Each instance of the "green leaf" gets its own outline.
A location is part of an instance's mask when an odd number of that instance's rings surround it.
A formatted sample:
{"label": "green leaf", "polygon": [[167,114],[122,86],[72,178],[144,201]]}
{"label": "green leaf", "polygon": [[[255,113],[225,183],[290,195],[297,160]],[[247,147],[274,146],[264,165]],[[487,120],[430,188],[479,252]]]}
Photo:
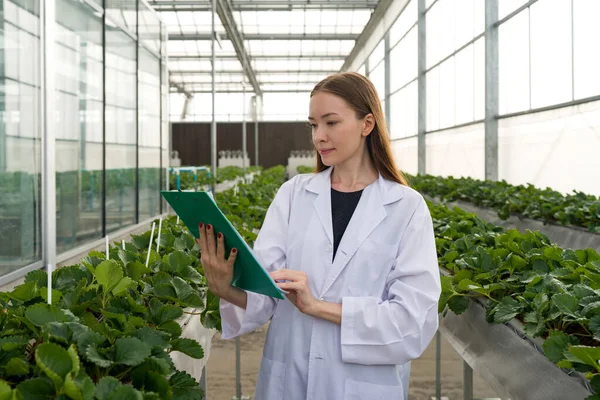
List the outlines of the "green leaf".
{"label": "green leaf", "polygon": [[572,355],[578,360],[584,364],[593,367],[596,371],[600,372],[600,365],[597,363],[600,359],[600,347],[578,346],[571,346],[567,351]]}
{"label": "green leaf", "polygon": [[179,271],[181,277],[190,282],[192,282],[198,284],[203,284],[204,282],[204,277],[196,270],[191,266],[188,266]]}
{"label": "green leaf", "polygon": [[173,398],[177,400],[194,400],[203,398],[203,393],[201,388],[196,380],[192,376],[185,372],[177,372],[173,375],[172,375],[169,381],[173,389]]}
{"label": "green leaf", "polygon": [[571,295],[567,294],[555,294],[552,298],[552,303],[563,313],[567,315],[574,315],[578,307],[579,302],[577,298]]}
{"label": "green leaf", "polygon": [[596,332],[600,330],[600,314],[598,314],[596,315],[590,319],[589,326],[589,327],[592,332]]}
{"label": "green leaf", "polygon": [[157,347],[163,349],[169,346],[168,338],[168,334],[156,330],[149,327],[144,327],[137,330],[136,337],[146,344],[152,348]]}
{"label": "green leaf", "polygon": [[455,295],[448,300],[448,305],[450,309],[453,312],[458,315],[461,314],[467,310],[469,304],[469,300],[467,297]]}
{"label": "green leaf", "polygon": [[95,344],[87,347],[85,353],[88,360],[100,367],[106,368],[110,367],[113,363],[113,361],[109,359],[104,355],[102,354],[102,350],[100,349]]}
{"label": "green leaf", "polygon": [[168,261],[171,266],[176,271],[182,271],[186,267],[191,265],[192,261],[188,255],[182,251],[176,251],[171,253],[168,257]]}
{"label": "green leaf", "polygon": [[27,319],[37,326],[42,326],[49,323],[54,322],[67,322],[73,319],[66,315],[64,311],[60,309],[53,305],[38,303],[27,308],[25,315]]}
{"label": "green leaf", "polygon": [[84,374],[80,374],[73,378],[74,374],[70,373],[66,377],[64,389],[65,393],[73,400],[94,400],[94,395],[95,387],[93,382],[90,377]]}
{"label": "green leaf", "polygon": [[36,282],[28,282],[15,287],[13,291],[8,294],[13,299],[22,302],[28,302],[39,296],[39,288],[36,284]]}
{"label": "green leaf", "polygon": [[182,234],[181,236],[175,239],[174,246],[175,249],[180,251],[193,249],[193,248],[196,243],[194,239],[191,235],[187,234]]}
{"label": "green leaf", "polygon": [[44,270],[33,270],[26,274],[25,278],[24,279],[24,283],[32,283],[36,284],[37,287],[44,287],[47,285],[48,279],[48,275],[46,271]]}
{"label": "green leaf", "polygon": [[0,339],[0,350],[8,352],[8,351],[12,351],[21,348],[25,347],[30,341],[27,337],[23,336],[7,336]]}
{"label": "green leaf", "polygon": [[173,399],[173,392],[168,380],[163,376],[157,373],[152,371],[148,371],[146,377],[145,386],[145,390],[159,394],[161,399],[168,400]]}
{"label": "green leaf", "polygon": [[116,378],[109,376],[101,378],[96,386],[95,391],[95,397],[99,400],[108,400],[109,395],[122,385]]}
{"label": "green leaf", "polygon": [[126,273],[129,277],[135,281],[141,280],[143,276],[152,272],[149,268],[146,268],[144,264],[138,261],[137,261],[127,263],[125,269],[126,269]]}
{"label": "green leaf", "polygon": [[557,363],[565,359],[565,353],[568,349],[570,345],[574,345],[578,344],[576,338],[568,335],[566,333],[559,331],[551,331],[549,336],[544,342],[542,346],[545,354],[547,358],[551,360],[552,362]]}
{"label": "green leaf", "polygon": [[107,400],[143,400],[143,397],[141,393],[132,387],[128,386],[122,385],[112,392],[107,398]]}
{"label": "green leaf", "polygon": [[221,329],[221,322],[220,313],[217,311],[209,311],[201,314],[201,321],[204,327],[208,329],[216,329],[220,331]]}
{"label": "green leaf", "polygon": [[137,284],[135,281],[128,277],[123,277],[119,282],[114,288],[112,291],[113,295],[117,296],[121,296],[125,294],[126,294],[127,289],[137,286]]}
{"label": "green leaf", "polygon": [[139,262],[140,260],[138,253],[126,250],[120,249],[119,248],[118,254],[120,259],[124,265],[126,265],[131,262]]}
{"label": "green leaf", "polygon": [[179,318],[183,315],[183,310],[179,307],[172,305],[164,305],[159,309],[157,313],[155,322],[159,325],[163,324],[169,321],[173,321]]}
{"label": "green leaf", "polygon": [[63,386],[66,375],[73,370],[73,365],[72,360],[67,350],[58,345],[51,343],[43,343],[36,348],[35,355],[36,364],[53,382],[56,388],[59,389]]}
{"label": "green leaf", "polygon": [[546,247],[544,250],[544,254],[548,259],[560,262],[562,261],[562,255],[563,251],[561,248],[555,247]]}
{"label": "green leaf", "polygon": [[190,307],[197,307],[199,308],[204,306],[202,299],[196,290],[189,285],[189,284],[179,277],[175,277],[172,282],[177,295],[183,305]]}
{"label": "green leaf", "polygon": [[503,324],[511,320],[517,316],[522,309],[522,305],[516,300],[511,297],[504,297],[501,302],[496,305],[494,309],[494,322],[499,324]]}
{"label": "green leaf", "polygon": [[[52,305],[56,305],[59,303],[62,298],[62,292],[59,291],[55,289],[52,289]],[[47,287],[44,287],[40,289],[40,295],[44,300],[47,304],[48,300],[48,292]]]}
{"label": "green leaf", "polygon": [[111,292],[117,285],[123,277],[123,271],[119,265],[115,261],[111,260],[102,262],[96,269],[96,273],[95,273],[98,283],[102,286],[105,293]]}
{"label": "green leaf", "polygon": [[182,329],[181,327],[177,322],[173,321],[168,321],[166,322],[161,324],[157,326],[157,329],[167,332],[174,338],[180,337],[182,333]]}
{"label": "green leaf", "polygon": [[193,358],[198,359],[202,359],[204,356],[204,352],[202,347],[196,340],[185,338],[180,339],[176,339],[171,342],[173,350],[181,352]]}
{"label": "green leaf", "polygon": [[12,400],[13,398],[13,390],[12,390],[11,386],[4,381],[0,380],[0,400]]}
{"label": "green leaf", "polygon": [[28,361],[22,358],[12,358],[6,365],[5,372],[8,377],[19,376],[24,376],[29,374],[30,370]]}
{"label": "green leaf", "polygon": [[590,381],[590,382],[593,392],[598,393],[600,393],[600,375],[594,375]]}
{"label": "green leaf", "polygon": [[130,366],[136,366],[143,362],[151,353],[151,348],[146,344],[137,338],[129,337],[127,338],[120,338],[115,343],[115,363],[120,364],[124,364]]}
{"label": "green leaf", "polygon": [[131,235],[131,241],[135,247],[139,250],[143,250],[148,249],[150,242],[150,238],[151,232],[149,231],[143,234],[139,235]]}
{"label": "green leaf", "polygon": [[34,378],[26,380],[20,383],[16,388],[20,394],[23,400],[49,400],[55,398],[55,389],[51,381],[43,378]]}

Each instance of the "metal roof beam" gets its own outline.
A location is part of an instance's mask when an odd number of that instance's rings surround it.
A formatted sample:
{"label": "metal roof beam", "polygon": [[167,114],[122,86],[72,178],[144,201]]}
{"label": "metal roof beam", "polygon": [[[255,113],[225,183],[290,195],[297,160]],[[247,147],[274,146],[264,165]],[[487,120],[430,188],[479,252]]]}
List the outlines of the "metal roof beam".
{"label": "metal roof beam", "polygon": [[[324,9],[335,10],[371,9],[375,8],[378,2],[377,0],[362,0],[358,1],[348,0],[341,0],[335,1],[327,0],[295,1],[275,3],[271,1],[254,0],[249,2],[230,1],[231,7],[233,11],[277,10],[295,10],[316,9],[320,10]],[[189,0],[180,0],[178,1],[168,0],[156,1],[151,2],[151,6],[160,11],[157,7],[165,7],[164,11],[168,11],[167,7],[178,7],[182,6],[186,7],[186,11],[211,11],[210,4],[201,4],[197,1]]]}
{"label": "metal roof beam", "polygon": [[[360,36],[357,34],[324,34],[318,33],[310,34],[245,34],[243,38],[245,40],[357,40]],[[202,33],[198,34],[169,35],[169,41],[194,40],[210,40],[211,36],[210,33]],[[223,22],[223,24],[228,34],[219,33],[222,40],[231,40],[232,34]],[[220,3],[226,0],[218,0]]]}
{"label": "metal roof beam", "polygon": [[174,93],[181,93],[185,95],[187,99],[191,99],[193,96],[192,92],[188,91],[184,88],[183,84],[171,81],[169,81],[170,86],[171,88],[175,88],[177,90],[171,91],[169,92]]}
{"label": "metal roof beam", "polygon": [[[253,71],[257,74],[268,74],[272,75],[283,74],[333,74],[337,72],[332,70],[307,70],[296,69],[292,70],[257,70]],[[211,74],[211,70],[181,70],[171,69],[170,72],[171,75],[198,75]],[[244,72],[241,70],[217,70],[216,73],[221,74],[241,74]]]}
{"label": "metal roof beam", "polygon": [[212,0],[216,2],[216,11],[226,32],[229,39],[232,43],[244,71],[256,94],[261,96],[262,92],[260,86],[252,67],[250,58],[244,44],[244,39],[238,29],[234,18],[233,13],[227,0]]}
{"label": "metal roof beam", "polygon": [[[339,60],[345,59],[347,55],[345,54],[323,55],[325,54],[311,55],[297,55],[297,56],[286,54],[280,54],[276,55],[253,55],[252,58],[253,60],[272,59],[295,59],[318,60],[334,60],[332,59]],[[170,56],[168,61],[200,60],[211,59],[210,55],[203,54],[199,55]],[[217,55],[217,60],[222,59],[238,59],[237,55]]]}
{"label": "metal roof beam", "polygon": [[381,0],[373,12],[369,21],[358,38],[354,47],[342,66],[341,71],[356,71],[364,63],[375,48],[384,38],[385,34],[404,10],[410,0]]}

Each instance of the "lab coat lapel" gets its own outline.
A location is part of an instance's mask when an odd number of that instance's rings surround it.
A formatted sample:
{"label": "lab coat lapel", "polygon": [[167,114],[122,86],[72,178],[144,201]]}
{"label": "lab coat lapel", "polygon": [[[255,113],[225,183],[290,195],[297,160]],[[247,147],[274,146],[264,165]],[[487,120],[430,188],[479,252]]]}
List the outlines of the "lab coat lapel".
{"label": "lab coat lapel", "polygon": [[364,241],[383,220],[387,215],[384,206],[384,199],[382,196],[382,186],[383,180],[380,175],[379,180],[365,189],[356,208],[339,245],[334,262],[321,289],[320,296],[326,293],[341,273],[360,246]]}
{"label": "lab coat lapel", "polygon": [[330,244],[333,245],[333,232],[331,206],[331,183],[330,178],[331,172],[331,168],[328,169],[316,175],[307,186],[307,190],[317,194],[318,195],[313,204],[320,221],[326,234]]}

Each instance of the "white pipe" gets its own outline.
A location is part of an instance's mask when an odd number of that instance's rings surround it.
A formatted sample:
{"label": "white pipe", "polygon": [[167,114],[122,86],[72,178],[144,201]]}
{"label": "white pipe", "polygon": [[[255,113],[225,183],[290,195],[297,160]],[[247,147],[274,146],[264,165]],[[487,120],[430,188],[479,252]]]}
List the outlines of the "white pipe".
{"label": "white pipe", "polygon": [[148,267],[149,261],[152,245],[153,236],[155,227],[155,222],[153,222],[152,227],[151,236],[149,244],[147,258],[146,263],[146,267]]}

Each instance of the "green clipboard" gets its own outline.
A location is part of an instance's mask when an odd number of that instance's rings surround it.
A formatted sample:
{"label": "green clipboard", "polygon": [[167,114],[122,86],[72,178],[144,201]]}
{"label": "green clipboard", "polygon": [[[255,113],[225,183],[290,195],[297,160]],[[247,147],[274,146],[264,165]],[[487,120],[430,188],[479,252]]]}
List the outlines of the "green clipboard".
{"label": "green clipboard", "polygon": [[277,286],[274,281],[255,257],[251,249],[219,208],[209,193],[205,191],[184,192],[178,191],[161,191],[162,195],[189,230],[195,238],[199,238],[199,222],[212,225],[215,232],[221,232],[225,239],[225,255],[228,256],[232,248],[236,248],[238,253],[234,267],[232,286],[245,290],[277,298],[284,299],[284,291]]}

